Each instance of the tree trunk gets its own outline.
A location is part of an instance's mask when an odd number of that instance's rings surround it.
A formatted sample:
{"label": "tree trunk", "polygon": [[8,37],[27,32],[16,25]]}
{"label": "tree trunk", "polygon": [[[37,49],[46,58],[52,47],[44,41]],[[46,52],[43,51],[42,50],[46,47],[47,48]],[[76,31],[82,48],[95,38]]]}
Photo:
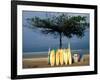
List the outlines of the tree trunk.
{"label": "tree trunk", "polygon": [[60,43],[59,47],[61,50],[62,46],[62,36],[60,32]]}

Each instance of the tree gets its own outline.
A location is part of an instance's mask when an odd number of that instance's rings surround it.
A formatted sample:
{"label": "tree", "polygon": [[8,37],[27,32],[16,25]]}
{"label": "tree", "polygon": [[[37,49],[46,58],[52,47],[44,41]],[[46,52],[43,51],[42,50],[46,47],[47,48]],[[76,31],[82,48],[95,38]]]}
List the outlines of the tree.
{"label": "tree", "polygon": [[38,17],[36,16],[32,18],[29,18],[27,19],[29,23],[31,26],[31,28],[34,28],[32,29],[37,28],[44,34],[52,34],[56,37],[59,37],[59,41],[60,41],[59,47],[62,48],[62,37],[65,36],[68,38],[70,38],[74,36],[75,35],[80,38],[82,38],[84,35],[85,30],[88,28],[89,24],[88,22],[87,24],[86,17],[82,16],[69,16],[66,14],[61,14],[57,16],[54,15],[49,17],[43,18]]}

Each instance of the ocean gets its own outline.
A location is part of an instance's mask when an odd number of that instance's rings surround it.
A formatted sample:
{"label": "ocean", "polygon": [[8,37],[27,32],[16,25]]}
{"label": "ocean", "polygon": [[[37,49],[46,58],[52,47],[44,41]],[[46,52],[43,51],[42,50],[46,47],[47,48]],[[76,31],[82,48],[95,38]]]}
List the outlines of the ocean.
{"label": "ocean", "polygon": [[[48,57],[48,51],[44,51],[42,52],[24,52],[23,54],[23,58],[37,58]],[[85,54],[89,54],[89,50],[83,50],[79,49],[81,50],[74,50],[70,51],[73,53],[71,54],[78,53],[81,57]]]}

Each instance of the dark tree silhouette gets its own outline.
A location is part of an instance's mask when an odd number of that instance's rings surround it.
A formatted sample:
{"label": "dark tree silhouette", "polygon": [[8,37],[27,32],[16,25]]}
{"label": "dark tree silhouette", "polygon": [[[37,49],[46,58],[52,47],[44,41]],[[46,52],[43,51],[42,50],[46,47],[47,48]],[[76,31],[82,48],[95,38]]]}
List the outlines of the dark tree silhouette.
{"label": "dark tree silhouette", "polygon": [[32,29],[36,28],[40,28],[38,29],[44,34],[52,34],[56,37],[59,37],[60,44],[59,47],[62,48],[62,37],[65,36],[68,38],[70,38],[74,36],[75,35],[80,38],[82,38],[84,35],[85,30],[88,28],[89,24],[86,20],[86,17],[82,16],[78,15],[80,16],[69,16],[66,14],[61,14],[57,16],[54,15],[49,17],[43,18],[39,18],[41,17],[36,16],[32,18],[28,18],[27,21],[28,19],[28,23],[32,26],[29,28],[34,28]]}

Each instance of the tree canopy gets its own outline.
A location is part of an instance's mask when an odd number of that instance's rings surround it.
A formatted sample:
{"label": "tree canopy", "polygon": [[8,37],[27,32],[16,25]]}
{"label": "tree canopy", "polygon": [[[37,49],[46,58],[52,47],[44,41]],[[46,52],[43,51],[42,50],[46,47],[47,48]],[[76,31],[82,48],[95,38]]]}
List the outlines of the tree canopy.
{"label": "tree canopy", "polygon": [[62,15],[48,17],[44,18],[41,18],[37,16],[30,18],[27,19],[29,23],[31,26],[31,28],[34,28],[32,29],[37,28],[44,34],[53,34],[55,36],[60,38],[60,49],[62,46],[62,37],[65,36],[68,38],[70,38],[74,36],[75,34],[78,38],[82,38],[84,35],[85,30],[89,27],[89,23],[86,21],[86,17],[84,16],[79,16],[81,15],[75,16],[69,16],[66,14],[60,14]]}

